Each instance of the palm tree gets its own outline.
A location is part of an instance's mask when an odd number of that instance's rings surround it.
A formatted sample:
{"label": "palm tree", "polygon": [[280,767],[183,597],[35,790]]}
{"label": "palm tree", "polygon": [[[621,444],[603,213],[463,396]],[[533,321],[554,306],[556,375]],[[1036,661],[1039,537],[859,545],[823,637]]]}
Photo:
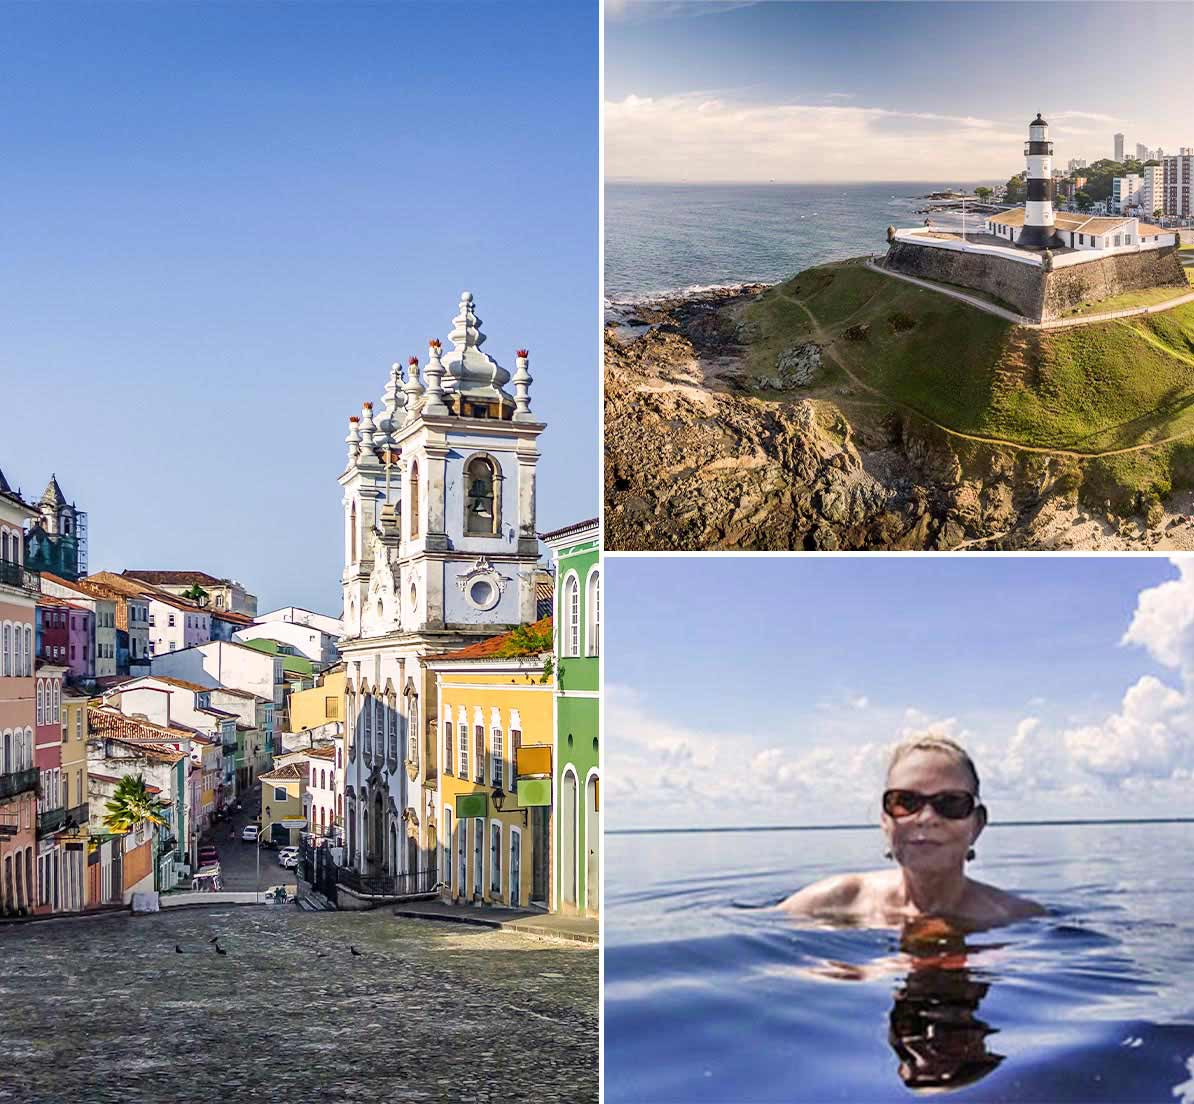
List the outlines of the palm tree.
{"label": "palm tree", "polygon": [[105,827],[116,833],[128,834],[142,821],[148,821],[159,826],[164,826],[168,823],[159,815],[164,809],[163,804],[153,797],[148,791],[143,775],[134,776],[129,775],[122,777],[111,800],[106,804]]}

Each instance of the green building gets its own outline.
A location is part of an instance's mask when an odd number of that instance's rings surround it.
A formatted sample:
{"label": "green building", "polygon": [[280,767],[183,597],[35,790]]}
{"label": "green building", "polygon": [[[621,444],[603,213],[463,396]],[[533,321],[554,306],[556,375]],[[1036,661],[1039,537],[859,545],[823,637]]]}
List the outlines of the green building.
{"label": "green building", "polygon": [[555,559],[555,670],[553,770],[555,785],[553,836],[554,869],[552,907],[557,911],[597,916],[600,911],[601,855],[599,719],[600,672],[600,538],[598,521],[593,519],[541,535]]}

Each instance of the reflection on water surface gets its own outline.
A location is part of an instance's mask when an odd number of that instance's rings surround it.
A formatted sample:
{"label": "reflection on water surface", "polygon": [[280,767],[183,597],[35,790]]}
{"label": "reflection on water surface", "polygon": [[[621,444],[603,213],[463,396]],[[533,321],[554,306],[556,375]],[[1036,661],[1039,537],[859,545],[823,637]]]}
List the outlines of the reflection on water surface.
{"label": "reflection on water surface", "polygon": [[989,829],[976,877],[1046,903],[1051,915],[991,931],[960,934],[939,923],[896,930],[815,927],[764,907],[826,874],[875,867],[876,839],[866,832],[770,833],[688,836],[613,836],[609,842],[606,930],[606,1100],[614,1102],[713,1101],[906,1101],[910,1092],[948,1093],[962,1100],[1066,1102],[1166,1100],[1194,1104],[1188,1085],[1194,1057],[1194,870],[1172,858],[1190,849],[1191,825],[1131,825],[1069,829]]}

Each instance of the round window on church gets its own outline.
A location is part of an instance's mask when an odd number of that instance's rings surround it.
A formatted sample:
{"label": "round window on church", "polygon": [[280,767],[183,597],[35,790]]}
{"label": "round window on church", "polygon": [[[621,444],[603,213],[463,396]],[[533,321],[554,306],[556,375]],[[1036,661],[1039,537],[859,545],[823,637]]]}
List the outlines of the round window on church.
{"label": "round window on church", "polygon": [[499,596],[496,586],[489,580],[485,578],[480,578],[473,581],[469,586],[467,592],[470,603],[480,610],[489,610],[496,604]]}

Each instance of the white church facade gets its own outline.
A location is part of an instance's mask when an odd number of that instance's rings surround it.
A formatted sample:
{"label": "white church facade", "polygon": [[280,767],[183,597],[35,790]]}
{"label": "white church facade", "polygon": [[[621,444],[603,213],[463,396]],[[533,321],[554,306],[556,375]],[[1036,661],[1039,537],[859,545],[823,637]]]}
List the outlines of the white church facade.
{"label": "white church facade", "polygon": [[436,880],[438,751],[435,682],[424,661],[536,619],[535,570],[539,550],[535,531],[537,440],[545,426],[530,412],[528,354],[519,349],[513,376],[480,348],[485,341],[470,293],[465,292],[450,333],[451,351],[432,341],[422,377],[417,359],[392,367],[378,418],[371,402],[350,419],[347,464],[340,478],[344,518],[343,635],[338,642],[346,673],[344,825],[347,863],[364,876],[419,875],[418,889],[430,889]]}

